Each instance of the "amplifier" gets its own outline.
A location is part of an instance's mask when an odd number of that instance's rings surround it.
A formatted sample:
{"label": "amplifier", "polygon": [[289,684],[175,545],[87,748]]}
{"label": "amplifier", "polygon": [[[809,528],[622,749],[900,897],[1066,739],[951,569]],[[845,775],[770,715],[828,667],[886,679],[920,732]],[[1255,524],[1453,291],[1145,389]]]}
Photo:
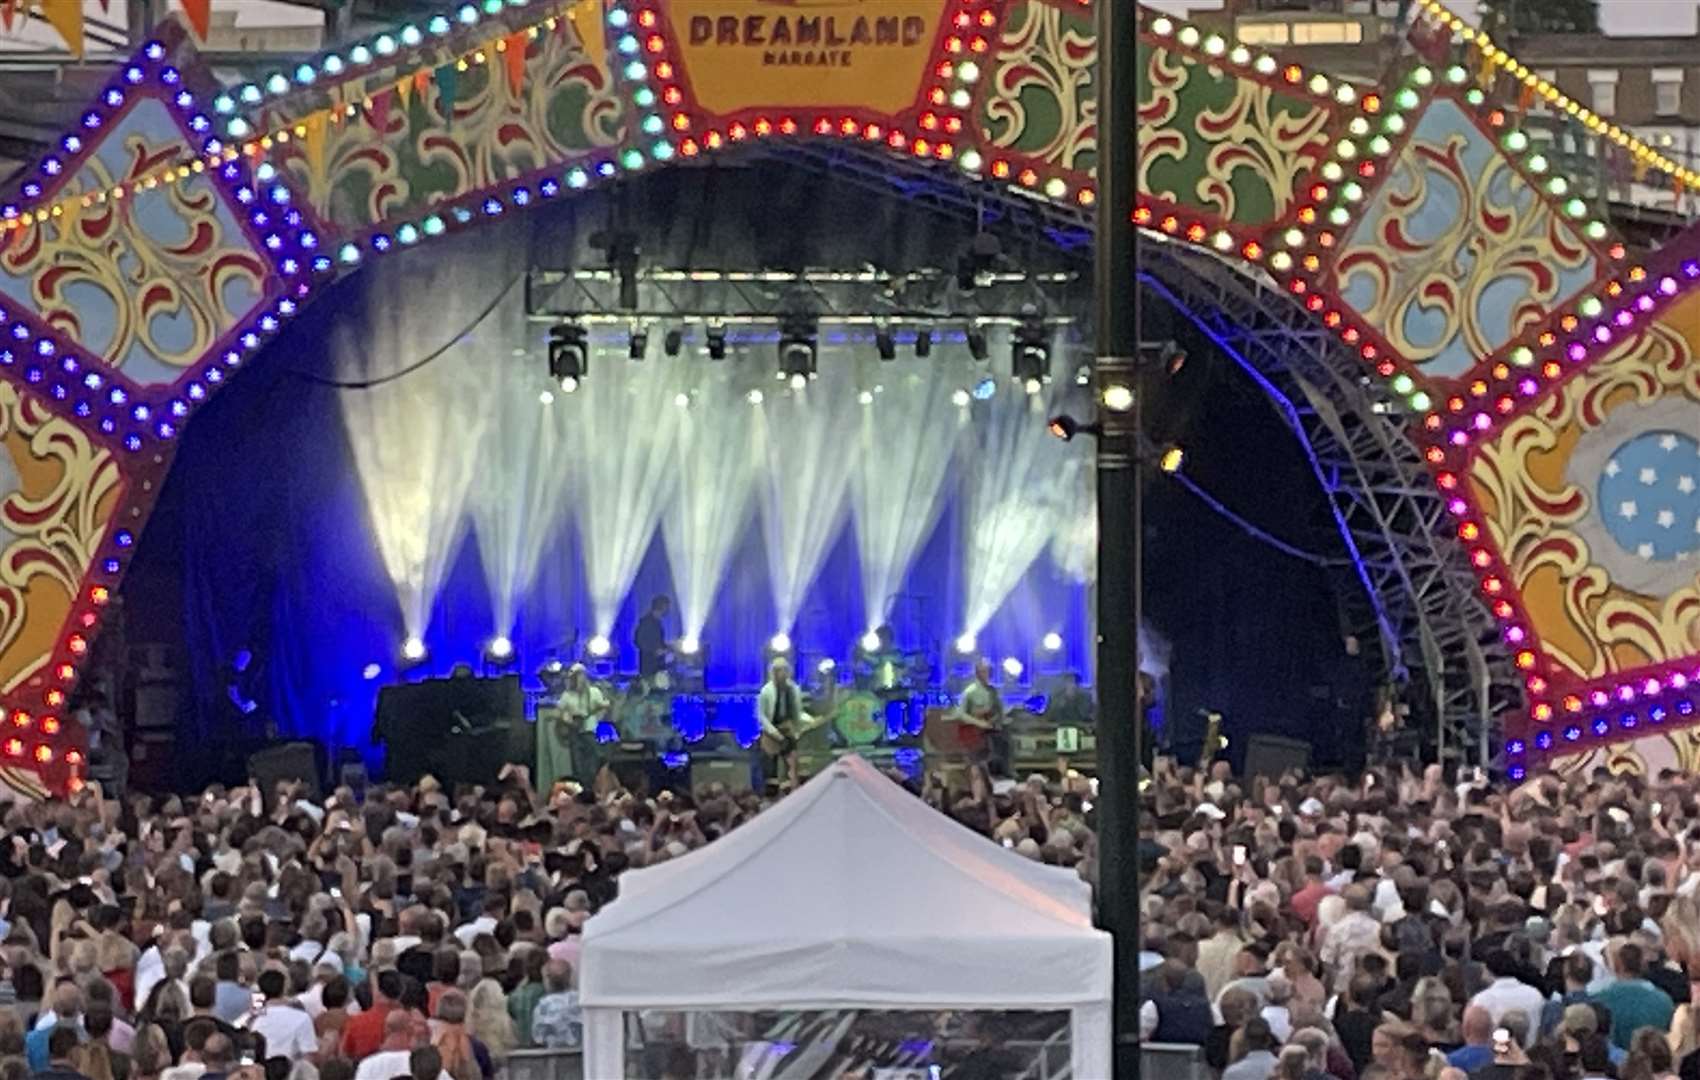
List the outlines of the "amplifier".
{"label": "amplifier", "polygon": [[742,757],[693,757],[691,772],[691,789],[693,796],[699,796],[709,785],[720,784],[727,793],[736,794],[751,790],[751,760],[747,755]]}

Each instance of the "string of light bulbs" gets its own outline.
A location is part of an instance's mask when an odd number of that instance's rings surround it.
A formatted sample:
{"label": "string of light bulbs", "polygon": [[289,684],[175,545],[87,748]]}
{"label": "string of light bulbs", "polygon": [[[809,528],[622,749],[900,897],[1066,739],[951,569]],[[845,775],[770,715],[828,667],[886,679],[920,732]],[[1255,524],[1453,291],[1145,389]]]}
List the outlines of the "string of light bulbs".
{"label": "string of light bulbs", "polygon": [[1685,187],[1700,189],[1700,172],[1685,166],[1658,151],[1622,127],[1588,109],[1494,43],[1488,34],[1469,25],[1439,0],[1418,0],[1420,9],[1443,25],[1462,41],[1473,46],[1484,60],[1506,72],[1555,108],[1576,119],[1591,131],[1630,152],[1637,161],[1679,180]]}
{"label": "string of light bulbs", "polygon": [[[23,212],[17,217],[0,221],[0,232],[23,229],[64,217],[71,208],[88,209],[167,185],[180,184],[244,157],[255,161],[276,147],[307,138],[311,128],[320,123],[339,123],[355,117],[362,107],[369,108],[373,97],[368,93],[362,103],[340,102],[303,114],[260,134],[247,137],[241,143],[180,158],[140,176],[105,187],[66,196]],[[554,15],[472,48],[452,60],[462,72],[474,64],[497,63],[510,37],[523,33],[533,41],[547,28],[552,29],[559,21]],[[417,72],[411,72],[380,92],[394,92],[404,82],[411,82]]]}

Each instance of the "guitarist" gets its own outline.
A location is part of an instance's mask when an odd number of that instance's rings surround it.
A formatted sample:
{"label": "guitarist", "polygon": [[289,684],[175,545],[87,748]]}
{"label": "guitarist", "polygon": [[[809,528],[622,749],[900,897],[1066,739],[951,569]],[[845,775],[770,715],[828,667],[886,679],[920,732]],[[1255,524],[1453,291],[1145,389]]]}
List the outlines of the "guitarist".
{"label": "guitarist", "polygon": [[560,739],[570,747],[574,771],[584,789],[591,791],[601,764],[601,750],[597,735],[598,724],[605,718],[610,703],[603,691],[588,679],[587,671],[583,663],[574,663],[568,671],[565,686],[558,698],[559,715],[556,722]]}
{"label": "guitarist", "polygon": [[993,763],[1007,763],[1007,735],[1003,732],[1004,708],[999,691],[991,682],[991,662],[983,657],[976,660],[974,667],[974,679],[961,693],[958,704],[960,722],[985,731]]}
{"label": "guitarist", "polygon": [[761,749],[776,765],[783,760],[785,768],[785,788],[794,787],[798,779],[797,754],[797,736],[810,719],[804,711],[802,693],[792,676],[792,669],[788,660],[780,656],[772,661],[769,671],[769,678],[760,691],[757,704],[757,715],[762,730]]}

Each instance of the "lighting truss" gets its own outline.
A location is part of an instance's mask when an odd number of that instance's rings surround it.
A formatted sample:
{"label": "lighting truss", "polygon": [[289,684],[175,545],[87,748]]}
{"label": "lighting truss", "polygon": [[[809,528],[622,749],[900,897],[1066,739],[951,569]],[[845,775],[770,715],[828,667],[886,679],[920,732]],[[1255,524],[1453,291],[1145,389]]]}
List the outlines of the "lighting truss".
{"label": "lighting truss", "polygon": [[1261,386],[1307,450],[1353,560],[1359,587],[1341,593],[1357,605],[1361,624],[1378,629],[1388,672],[1412,677],[1436,723],[1442,756],[1487,764],[1497,714],[1522,702],[1521,682],[1489,612],[1419,450],[1408,435],[1410,419],[1363,377],[1363,366],[1271,283],[1240,273],[1209,256],[1153,241],[1141,249],[1148,285],[1217,342]]}
{"label": "lighting truss", "polygon": [[805,312],[823,322],[852,325],[977,324],[1015,326],[1025,322],[1054,327],[1085,321],[1083,306],[1089,285],[1076,270],[1037,274],[1009,273],[986,276],[972,293],[960,291],[949,268],[919,269],[895,275],[881,271],[733,272],[647,268],[636,275],[636,309],[622,305],[620,276],[604,269],[530,270],[526,280],[525,300],[528,320],[551,323],[573,316],[587,323],[627,323],[647,320],[666,323],[714,321],[722,325],[779,326],[789,313]]}

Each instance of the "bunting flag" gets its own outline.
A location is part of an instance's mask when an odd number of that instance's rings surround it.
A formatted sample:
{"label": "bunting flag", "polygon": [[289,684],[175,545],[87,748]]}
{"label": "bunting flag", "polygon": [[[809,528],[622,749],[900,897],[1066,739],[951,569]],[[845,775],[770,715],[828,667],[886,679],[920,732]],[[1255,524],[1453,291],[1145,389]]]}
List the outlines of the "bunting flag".
{"label": "bunting flag", "polygon": [[432,79],[432,71],[422,68],[412,75],[414,92],[422,103],[426,100],[426,95]]}
{"label": "bunting flag", "polygon": [[180,0],[181,7],[197,39],[204,43],[207,39],[209,33],[211,0]]}
{"label": "bunting flag", "polygon": [[440,107],[446,124],[452,125],[454,118],[458,92],[458,67],[456,61],[451,61],[436,68],[434,73]]}
{"label": "bunting flag", "polygon": [[3,4],[0,4],[0,24],[8,33],[12,30],[17,8],[18,0],[4,0]]}
{"label": "bunting flag", "polygon": [[80,59],[84,52],[84,26],[81,0],[40,0],[42,17],[55,29],[64,40],[69,51],[73,57]]}
{"label": "bunting flag", "polygon": [[522,30],[505,38],[506,47],[503,51],[507,79],[510,91],[515,98],[519,98],[523,90],[529,35]]}
{"label": "bunting flag", "polygon": [[402,77],[395,85],[395,93],[399,98],[404,114],[409,106],[413,85],[412,77]]}
{"label": "bunting flag", "polygon": [[325,155],[327,138],[327,113],[320,109],[305,119],[305,156],[309,170],[309,189],[317,187],[324,174]]}
{"label": "bunting flag", "polygon": [[387,124],[391,107],[392,93],[388,88],[378,92],[372,96],[366,110],[368,118],[373,128],[381,135],[387,131]]}
{"label": "bunting flag", "polygon": [[567,19],[572,25],[584,50],[590,57],[600,60],[606,56],[607,49],[601,0],[577,0],[567,11]]}

